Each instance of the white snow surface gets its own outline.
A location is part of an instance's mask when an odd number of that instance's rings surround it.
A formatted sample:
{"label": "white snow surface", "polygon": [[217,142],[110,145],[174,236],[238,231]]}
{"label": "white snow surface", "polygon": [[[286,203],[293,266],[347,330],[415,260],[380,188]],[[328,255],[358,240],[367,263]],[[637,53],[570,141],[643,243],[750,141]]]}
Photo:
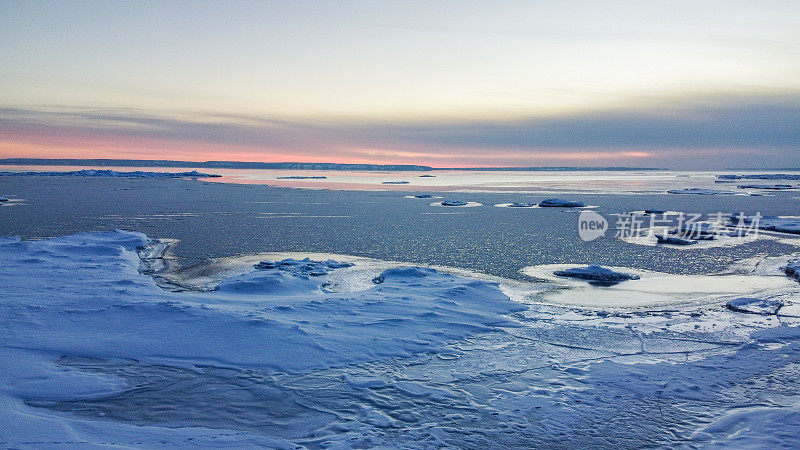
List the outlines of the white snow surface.
{"label": "white snow surface", "polygon": [[[800,319],[790,315],[768,316],[730,311],[724,304],[732,295],[780,299],[788,311],[796,307],[800,285],[780,272],[785,260],[740,267],[716,287],[696,288],[710,277],[683,284],[680,277],[618,268],[642,276],[612,288],[591,286],[581,280],[543,280],[541,303],[511,301],[497,282],[420,267],[396,266],[382,271],[380,284],[356,282],[339,292],[325,291],[322,286],[358,269],[325,261],[327,273],[311,277],[303,271],[251,267],[263,258],[246,258],[210,291],[174,292],[160,288],[152,277],[141,274],[138,248],[150,243],[143,234],[119,231],[88,233],[36,241],[0,237],[0,287],[0,446],[31,448],[176,447],[361,448],[526,448],[564,446],[629,448],[685,445],[790,446],[798,443],[797,411],[800,406]],[[597,307],[560,306],[548,301],[547,293],[576,291],[589,300],[601,292],[634,292],[646,297],[648,282],[671,286],[670,300],[681,300],[682,293],[699,291],[703,300],[676,308],[603,311]]]}

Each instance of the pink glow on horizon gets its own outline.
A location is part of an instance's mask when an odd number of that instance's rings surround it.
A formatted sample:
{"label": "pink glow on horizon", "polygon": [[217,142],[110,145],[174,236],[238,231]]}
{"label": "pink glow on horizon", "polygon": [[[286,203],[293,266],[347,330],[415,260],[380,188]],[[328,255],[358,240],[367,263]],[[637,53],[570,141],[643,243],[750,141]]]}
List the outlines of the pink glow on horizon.
{"label": "pink glow on horizon", "polygon": [[161,159],[199,162],[206,161],[279,162],[305,162],[367,164],[415,164],[439,167],[490,167],[547,165],[562,162],[623,161],[657,158],[658,154],[652,152],[623,150],[607,151],[573,151],[568,153],[555,150],[524,150],[516,151],[489,149],[482,150],[470,149],[466,151],[450,148],[424,149],[381,149],[349,148],[344,144],[326,150],[326,155],[314,150],[283,149],[201,142],[169,140],[154,138],[110,138],[79,136],[8,136],[0,136],[0,158],[61,158],[80,159],[97,158],[120,159]]}

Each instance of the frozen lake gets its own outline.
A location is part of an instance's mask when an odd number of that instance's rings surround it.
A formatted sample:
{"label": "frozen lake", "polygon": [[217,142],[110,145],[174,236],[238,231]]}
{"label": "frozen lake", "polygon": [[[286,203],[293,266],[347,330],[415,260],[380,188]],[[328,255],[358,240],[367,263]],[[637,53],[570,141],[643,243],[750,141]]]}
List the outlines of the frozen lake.
{"label": "frozen lake", "polygon": [[[112,444],[134,446],[407,447],[514,448],[581,446],[625,448],[725,445],[786,446],[797,442],[800,352],[800,285],[781,269],[798,256],[799,235],[772,232],[739,241],[729,236],[684,247],[614,237],[615,222],[648,209],[709,215],[720,212],[788,216],[800,216],[800,192],[739,190],[736,183],[715,183],[717,173],[639,172],[480,173],[430,172],[437,176],[411,179],[409,173],[326,173],[324,180],[276,179],[302,173],[205,170],[237,183],[192,180],[73,177],[0,177],[0,237],[0,254],[4,260],[0,376],[0,444],[11,446]],[[637,278],[611,285],[595,285],[584,280],[555,276],[555,271],[597,263]],[[610,228],[604,236],[586,243],[578,234],[580,212],[593,211],[608,220]],[[494,207],[518,202],[534,204],[555,196],[584,203],[588,208]],[[739,195],[667,194],[667,189],[723,189]],[[734,309],[726,304],[740,297],[756,299]],[[464,206],[440,206],[443,200],[463,202]]]}
{"label": "frozen lake", "polygon": [[[580,193],[617,193],[634,194],[663,193],[671,189],[678,189],[688,187],[712,189],[736,188],[737,183],[725,184],[716,183],[718,175],[749,173],[740,171],[679,171],[657,170],[547,170],[525,171],[460,170],[402,171],[292,170],[221,169],[189,167],[183,168],[82,166],[2,165],[0,171],[68,171],[86,169],[113,169],[121,171],[133,171],[174,172],[188,170],[217,174],[222,176],[208,181],[227,183],[258,184],[286,187],[298,187],[314,189],[399,191],[468,192],[549,193],[569,192]],[[775,170],[752,172],[762,174],[779,174],[787,173],[800,175],[800,171]],[[738,184],[752,184],[745,181]]]}

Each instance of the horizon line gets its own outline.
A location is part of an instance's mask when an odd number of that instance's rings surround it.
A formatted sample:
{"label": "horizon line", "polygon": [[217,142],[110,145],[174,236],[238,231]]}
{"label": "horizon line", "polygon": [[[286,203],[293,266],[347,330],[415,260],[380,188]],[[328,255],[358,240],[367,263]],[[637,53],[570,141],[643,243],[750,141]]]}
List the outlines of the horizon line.
{"label": "horizon line", "polygon": [[[11,157],[0,159],[0,165],[91,165],[129,167],[179,167],[256,169],[261,168],[307,170],[324,170],[328,168],[348,166],[352,171],[358,168],[384,168],[397,170],[401,168],[418,171],[447,170],[570,170],[578,169],[591,170],[672,170],[668,168],[655,167],[621,166],[580,166],[576,165],[542,166],[475,166],[453,167],[439,167],[417,164],[392,164],[311,162],[288,161],[272,162],[224,160],[208,160],[202,161],[159,159],[97,158],[44,158]],[[278,167],[280,166],[297,166],[295,167]]]}

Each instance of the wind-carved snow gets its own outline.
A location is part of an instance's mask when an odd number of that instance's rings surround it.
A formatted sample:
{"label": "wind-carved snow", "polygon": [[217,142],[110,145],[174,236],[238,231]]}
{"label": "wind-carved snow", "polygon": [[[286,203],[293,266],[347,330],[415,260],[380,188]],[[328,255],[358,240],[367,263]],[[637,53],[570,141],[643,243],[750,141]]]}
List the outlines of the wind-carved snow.
{"label": "wind-carved snow", "polygon": [[[655,274],[629,268],[609,268],[641,277],[606,288],[552,274],[566,266],[543,268],[537,296],[523,303],[510,300],[500,283],[424,268],[326,256],[253,255],[214,263],[221,274],[198,281],[173,279],[166,272],[168,251],[137,232],[86,233],[38,241],[0,238],[0,286],[0,445],[11,447],[87,447],[107,445],[134,447],[392,447],[523,448],[571,445],[586,447],[672,446],[685,444],[790,445],[796,441],[796,426],[779,433],[756,425],[791,421],[800,395],[800,336],[797,318],[782,313],[795,305],[800,286],[782,272],[789,260],[746,265],[720,277]],[[627,292],[644,299],[667,286],[670,297],[658,306],[560,305],[549,296],[577,291],[587,301]],[[743,296],[781,300],[779,315],[748,314],[727,309],[726,301]],[[187,287],[181,293],[163,289],[139,267]],[[323,285],[357,274],[366,279],[328,293]],[[372,263],[369,274],[357,272]]]}

